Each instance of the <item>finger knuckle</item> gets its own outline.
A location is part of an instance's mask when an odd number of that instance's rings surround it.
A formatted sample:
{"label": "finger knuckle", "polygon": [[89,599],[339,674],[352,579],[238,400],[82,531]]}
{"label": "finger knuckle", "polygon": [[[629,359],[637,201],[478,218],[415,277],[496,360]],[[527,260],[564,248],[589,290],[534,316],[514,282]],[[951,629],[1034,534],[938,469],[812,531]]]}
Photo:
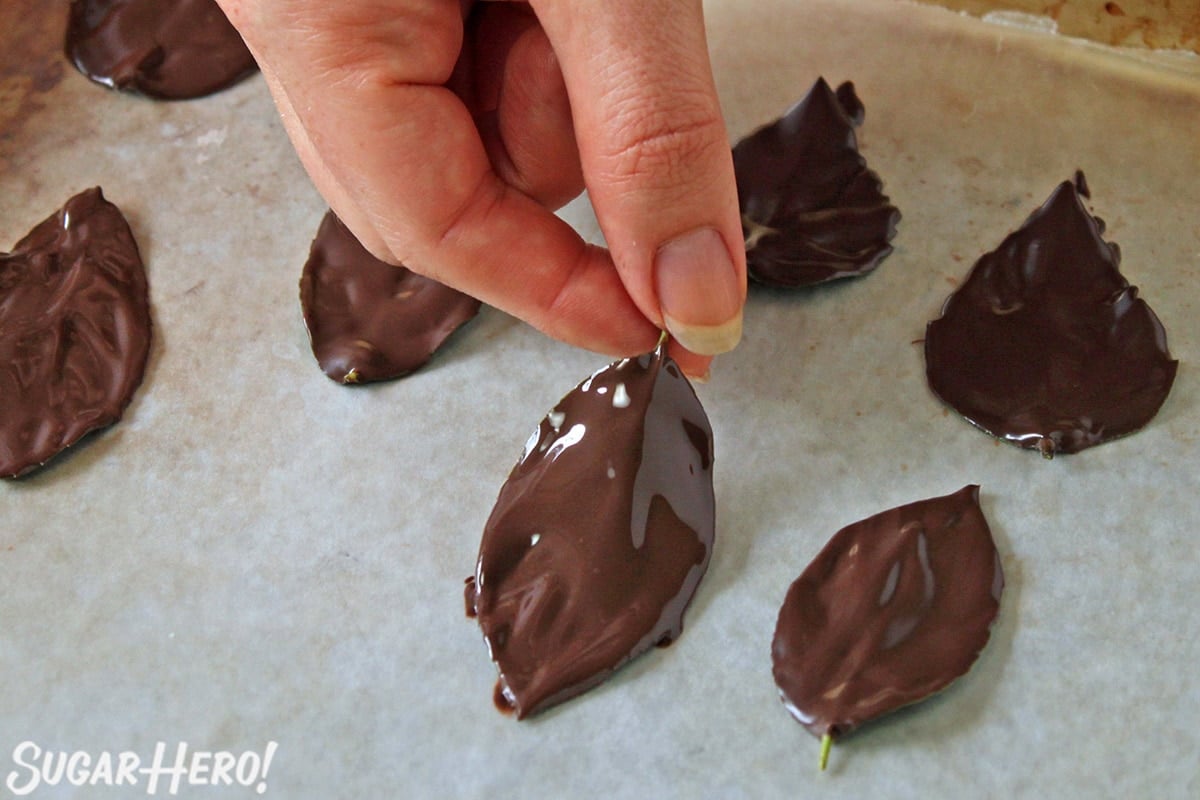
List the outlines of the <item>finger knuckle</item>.
{"label": "finger knuckle", "polygon": [[311,73],[335,84],[386,85],[401,83],[440,83],[448,79],[461,45],[461,29],[453,20],[425,11],[404,8],[384,14],[383,4],[316,4],[286,0],[277,0],[272,6],[274,16],[270,37],[278,43],[280,39],[298,48],[297,55],[305,60]]}
{"label": "finger knuckle", "polygon": [[601,157],[603,178],[612,183],[628,183],[673,185],[691,174],[697,161],[708,163],[715,150],[727,147],[723,122],[718,109],[705,100],[697,98],[691,102],[666,109],[631,104],[614,120],[614,130],[609,149]]}

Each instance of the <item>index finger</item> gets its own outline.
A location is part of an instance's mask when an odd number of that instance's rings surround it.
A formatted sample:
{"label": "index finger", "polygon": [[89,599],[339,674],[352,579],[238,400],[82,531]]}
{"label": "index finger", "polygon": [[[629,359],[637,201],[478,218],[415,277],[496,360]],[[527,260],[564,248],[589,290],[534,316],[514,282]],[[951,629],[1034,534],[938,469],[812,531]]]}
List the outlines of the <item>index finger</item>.
{"label": "index finger", "polygon": [[323,192],[346,223],[362,240],[381,242],[396,261],[528,321],[550,335],[573,344],[614,355],[627,355],[652,348],[659,332],[631,300],[606,251],[586,244],[569,226],[541,205],[504,183],[494,174],[470,112],[445,85],[453,74],[462,44],[463,26],[459,0],[407,0],[322,4],[291,0],[265,0],[253,5],[225,0],[226,10],[260,61],[270,64],[270,83],[294,140],[308,142],[299,152],[315,182],[335,185]]}

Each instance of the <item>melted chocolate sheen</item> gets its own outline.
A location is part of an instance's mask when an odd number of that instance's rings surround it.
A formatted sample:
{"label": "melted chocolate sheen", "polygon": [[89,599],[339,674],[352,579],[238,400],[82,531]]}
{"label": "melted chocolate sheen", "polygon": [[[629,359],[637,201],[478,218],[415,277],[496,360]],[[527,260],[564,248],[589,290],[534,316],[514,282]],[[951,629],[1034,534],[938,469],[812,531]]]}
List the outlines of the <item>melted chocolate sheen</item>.
{"label": "melted chocolate sheen", "polygon": [[375,259],[330,211],[322,221],[300,281],[301,304],[314,355],[323,371],[333,380],[346,384],[393,379],[409,374],[425,364],[450,335],[479,312],[480,301],[406,269]]}
{"label": "melted chocolate sheen", "polygon": [[858,150],[854,128],[863,121],[864,111],[851,83],[843,83],[835,94],[824,80],[819,78],[808,94],[782,118],[737,143],[733,155],[746,243],[749,276],[758,282],[776,287],[799,287],[867,273],[875,268],[892,250],[890,243],[901,215],[883,193],[880,177],[868,168]]}
{"label": "melted chocolate sheen", "polygon": [[580,694],[647,649],[673,641],[681,633],[683,615],[707,567],[713,546],[712,435],[708,420],[688,381],[660,347],[655,353],[617,362],[593,375],[565,397],[541,424],[501,490],[484,532],[473,586],[467,585],[468,607],[474,610],[500,675],[495,697],[523,717]]}
{"label": "melted chocolate sheen", "polygon": [[863,723],[940,690],[967,671],[986,644],[1004,586],[1000,560],[978,502],[978,486],[970,485],[951,495],[905,505],[852,524],[839,531],[789,589],[779,615],[772,647],[773,673],[784,703],[793,716],[817,737],[843,735]]}
{"label": "melted chocolate sheen", "polygon": [[187,99],[210,94],[232,85],[255,70],[257,65],[242,39],[214,0],[72,0],[65,42],[65,54],[84,75],[103,85],[160,99]]}
{"label": "melted chocolate sheen", "polygon": [[1088,212],[1080,196],[1087,193],[1081,173],[1074,184],[1065,181],[1024,225],[976,263],[962,286],[946,302],[940,318],[928,324],[925,345],[928,383],[936,395],[979,428],[1027,448],[1039,448],[1048,458],[1056,453],[1072,453],[1138,430],[1151,420],[1168,396],[1178,365],[1168,354],[1165,330],[1153,311],[1119,273],[1120,249],[1102,240],[1103,223]]}
{"label": "melted chocolate sheen", "polygon": [[141,381],[149,349],[151,331],[147,279],[134,238],[121,212],[104,198],[98,187],[73,196],[60,211],[37,226],[7,254],[0,254],[0,477],[13,478],[37,467],[90,432],[118,421]]}

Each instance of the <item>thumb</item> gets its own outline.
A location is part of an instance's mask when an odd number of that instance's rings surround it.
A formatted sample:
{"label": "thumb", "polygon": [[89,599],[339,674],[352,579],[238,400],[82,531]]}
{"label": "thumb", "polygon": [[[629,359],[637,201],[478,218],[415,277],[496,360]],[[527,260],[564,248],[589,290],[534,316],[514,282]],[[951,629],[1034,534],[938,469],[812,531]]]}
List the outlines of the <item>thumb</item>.
{"label": "thumb", "polygon": [[745,289],[745,256],[730,146],[711,74],[700,0],[607,0],[603,3],[569,3],[535,0],[532,4],[560,61],[571,104],[586,186],[621,280],[642,313],[669,332],[684,349],[707,357],[733,348],[740,338]]}

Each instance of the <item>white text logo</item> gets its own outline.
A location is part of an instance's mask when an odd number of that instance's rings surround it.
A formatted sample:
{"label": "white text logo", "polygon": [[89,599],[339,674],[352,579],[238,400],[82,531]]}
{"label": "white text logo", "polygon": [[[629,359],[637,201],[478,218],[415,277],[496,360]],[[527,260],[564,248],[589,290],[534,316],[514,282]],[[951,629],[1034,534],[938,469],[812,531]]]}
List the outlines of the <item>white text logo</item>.
{"label": "white text logo", "polygon": [[266,793],[268,773],[278,742],[269,741],[262,754],[252,751],[243,752],[191,750],[186,742],[176,744],[173,759],[169,759],[167,742],[156,743],[152,759],[147,763],[134,751],[88,753],[84,751],[63,752],[43,750],[36,742],[24,741],[14,748],[13,761],[17,768],[8,774],[5,785],[16,796],[27,796],[42,786],[142,786],[147,795],[156,795],[161,788],[168,795],[177,795],[180,786],[253,787],[258,794]]}

